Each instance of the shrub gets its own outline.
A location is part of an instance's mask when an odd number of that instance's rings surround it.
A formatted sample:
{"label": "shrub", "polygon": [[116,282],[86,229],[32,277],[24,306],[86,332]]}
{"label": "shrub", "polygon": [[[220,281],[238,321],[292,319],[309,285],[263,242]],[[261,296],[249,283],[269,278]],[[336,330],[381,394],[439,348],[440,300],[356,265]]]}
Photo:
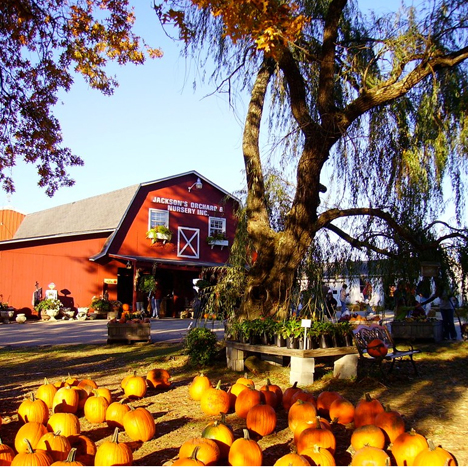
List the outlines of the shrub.
{"label": "shrub", "polygon": [[205,366],[211,363],[216,355],[217,351],[216,348],[217,338],[215,332],[203,327],[198,327],[190,330],[185,339],[185,344],[184,342],[186,353],[189,355],[190,361],[193,365],[200,366]]}

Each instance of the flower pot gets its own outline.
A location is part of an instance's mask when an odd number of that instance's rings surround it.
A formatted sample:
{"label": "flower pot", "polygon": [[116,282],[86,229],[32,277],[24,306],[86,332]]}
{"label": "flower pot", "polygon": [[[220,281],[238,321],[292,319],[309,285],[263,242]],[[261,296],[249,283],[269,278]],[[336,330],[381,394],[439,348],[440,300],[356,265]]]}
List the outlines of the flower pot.
{"label": "flower pot", "polygon": [[271,344],[271,340],[269,335],[267,333],[263,333],[261,336],[261,344],[265,345],[269,345]]}
{"label": "flower pot", "polygon": [[319,340],[320,346],[318,347],[322,348],[322,349],[331,347],[330,344],[330,336],[326,334],[322,334],[319,338],[320,342]]}
{"label": "flower pot", "polygon": [[286,340],[284,337],[280,335],[276,335],[275,343],[277,347],[286,347]]}
{"label": "flower pot", "polygon": [[16,319],[15,317],[16,322],[20,324],[25,323],[27,319],[25,314],[17,314]]}
{"label": "flower pot", "polygon": [[299,340],[298,338],[288,337],[286,340],[286,347],[289,349],[298,349],[299,347]]}
{"label": "flower pot", "polygon": [[259,336],[254,334],[255,335],[250,336],[249,338],[249,342],[252,346],[253,345],[259,344],[260,338]]}
{"label": "flower pot", "polygon": [[345,346],[353,346],[353,338],[350,334],[346,334],[344,337]]}

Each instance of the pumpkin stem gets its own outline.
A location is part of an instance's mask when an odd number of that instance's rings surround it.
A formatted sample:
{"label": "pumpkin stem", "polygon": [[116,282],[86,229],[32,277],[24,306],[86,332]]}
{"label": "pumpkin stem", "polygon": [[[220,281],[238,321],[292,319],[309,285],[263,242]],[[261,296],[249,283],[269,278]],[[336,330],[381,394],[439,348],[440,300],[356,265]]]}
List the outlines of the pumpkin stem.
{"label": "pumpkin stem", "polygon": [[248,429],[244,428],[243,431],[243,438],[247,440],[250,440],[250,435]]}
{"label": "pumpkin stem", "polygon": [[431,439],[427,439],[427,441],[430,451],[432,451],[436,450],[436,447],[434,443]]}
{"label": "pumpkin stem", "polygon": [[29,440],[26,437],[24,440],[25,444],[26,442],[27,448],[27,453],[31,454],[35,453],[34,449],[33,449],[31,444]]}
{"label": "pumpkin stem", "polygon": [[221,390],[221,380],[219,380],[216,387],[214,388],[217,390]]}
{"label": "pumpkin stem", "polygon": [[65,461],[66,462],[70,463],[74,463],[76,460],[76,456],[77,448],[73,447],[74,448],[71,448]]}
{"label": "pumpkin stem", "polygon": [[112,443],[118,444],[119,429],[117,426],[114,431],[112,439]]}
{"label": "pumpkin stem", "polygon": [[198,453],[199,449],[200,451],[200,446],[196,446],[193,451],[191,456],[189,458],[192,460],[198,461],[197,457]]}

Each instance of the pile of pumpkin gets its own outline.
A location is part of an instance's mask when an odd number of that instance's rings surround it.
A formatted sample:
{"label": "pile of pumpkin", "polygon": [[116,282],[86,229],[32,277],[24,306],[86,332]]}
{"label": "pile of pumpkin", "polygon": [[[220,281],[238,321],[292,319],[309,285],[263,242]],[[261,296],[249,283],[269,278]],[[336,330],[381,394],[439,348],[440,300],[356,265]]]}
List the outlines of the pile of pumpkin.
{"label": "pile of pumpkin", "polygon": [[[172,466],[183,465],[201,466],[227,463],[232,466],[262,466],[263,452],[257,440],[274,432],[277,424],[277,412],[283,410],[287,413],[289,429],[292,433],[293,451],[280,457],[273,466],[337,466],[334,456],[337,445],[336,432],[350,432],[349,453],[351,466],[386,466],[390,465],[405,466],[436,466],[445,465],[454,466],[458,463],[451,454],[414,430],[406,431],[404,418],[397,412],[384,408],[380,401],[367,394],[355,405],[336,391],[324,391],[315,396],[295,384],[284,391],[269,381],[259,389],[255,388],[254,382],[246,376],[240,378],[226,391],[221,388],[221,381],[214,387],[207,376],[202,374],[195,377],[189,387],[189,396],[200,403],[201,410],[208,416],[221,415],[220,419],[208,424],[199,436],[188,439],[180,448],[178,457]],[[233,411],[239,418],[246,419],[242,437],[235,438],[232,428],[226,422],[225,415]]]}
{"label": "pile of pumpkin", "polygon": [[[50,383],[46,380],[30,396],[21,403],[17,411],[19,420],[23,423],[17,432],[14,441],[14,448],[0,442],[0,466],[94,466],[131,465],[133,461],[132,451],[128,444],[119,442],[119,431],[123,429],[132,441],[146,442],[152,439],[156,432],[155,422],[150,412],[144,408],[132,406],[132,402],[145,396],[148,388],[163,390],[171,388],[170,375],[165,369],[153,369],[148,372],[146,378],[135,374],[127,376],[120,383],[125,397],[119,401],[113,401],[109,388],[101,388],[94,380],[88,379],[79,380],[70,377],[61,382]],[[105,423],[114,430],[113,437],[97,446],[88,436],[81,434],[79,412],[83,413],[86,420],[93,425]]]}

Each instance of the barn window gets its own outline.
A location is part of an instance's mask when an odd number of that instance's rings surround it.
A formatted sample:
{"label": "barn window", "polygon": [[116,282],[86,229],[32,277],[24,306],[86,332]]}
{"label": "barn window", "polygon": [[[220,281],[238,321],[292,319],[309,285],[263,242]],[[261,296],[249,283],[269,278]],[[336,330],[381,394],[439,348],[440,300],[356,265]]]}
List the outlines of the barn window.
{"label": "barn window", "polygon": [[151,209],[149,211],[149,228],[147,229],[151,229],[157,226],[161,225],[166,227],[169,228],[169,213],[167,210]]}

